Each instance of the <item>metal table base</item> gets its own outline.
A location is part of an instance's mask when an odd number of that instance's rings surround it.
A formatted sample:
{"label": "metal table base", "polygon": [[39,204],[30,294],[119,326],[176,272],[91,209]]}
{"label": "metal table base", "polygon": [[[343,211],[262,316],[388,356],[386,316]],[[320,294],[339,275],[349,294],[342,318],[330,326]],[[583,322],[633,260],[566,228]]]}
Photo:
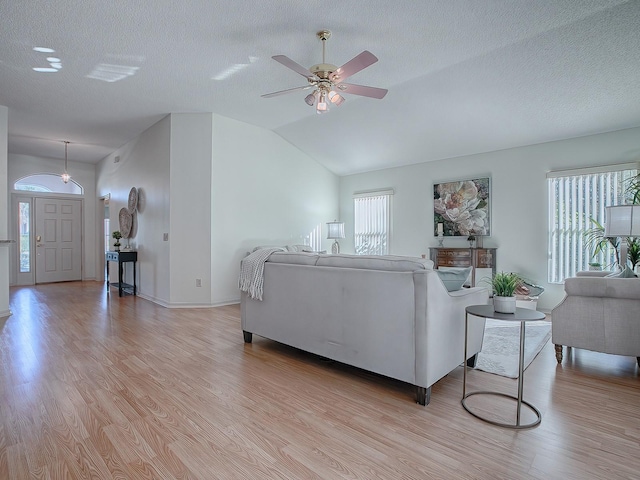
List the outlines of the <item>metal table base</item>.
{"label": "metal table base", "polygon": [[[475,305],[466,308],[465,315],[465,339],[464,352],[463,395],[461,403],[466,411],[475,417],[491,424],[507,428],[516,429],[523,429],[535,427],[541,423],[541,414],[539,410],[531,404],[523,400],[523,389],[525,342],[525,325],[526,321],[542,320],[546,317],[540,312],[533,310],[517,308],[515,314],[503,314],[494,312],[492,306],[484,305]],[[495,318],[499,320],[516,321],[520,322],[520,339],[519,358],[518,381],[518,397],[504,393],[488,391],[478,391],[466,393],[467,361],[468,324],[469,314],[485,318]],[[466,403],[466,399],[474,395],[490,395],[503,397],[516,400],[517,404],[516,419],[515,423],[506,423],[500,422],[484,417],[477,413],[472,411]],[[531,410],[537,417],[535,421],[525,424],[521,424],[521,409],[523,404]]]}

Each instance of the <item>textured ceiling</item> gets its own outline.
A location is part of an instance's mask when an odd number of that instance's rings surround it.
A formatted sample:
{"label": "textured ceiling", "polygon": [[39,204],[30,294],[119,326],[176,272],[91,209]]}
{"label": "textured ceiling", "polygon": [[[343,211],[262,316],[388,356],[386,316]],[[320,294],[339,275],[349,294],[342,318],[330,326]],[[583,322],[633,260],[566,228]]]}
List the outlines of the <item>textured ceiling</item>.
{"label": "textured ceiling", "polygon": [[[95,162],[125,144],[168,113],[212,112],[270,129],[339,175],[440,159],[640,126],[640,1],[560,0],[335,1],[259,0],[237,2],[198,0],[140,2],[136,0],[110,2],[89,0],[21,1],[0,0],[0,105],[9,106],[9,152],[63,159],[63,140],[70,139],[69,160]],[[333,31],[327,46],[327,62],[340,65],[366,49],[376,54],[380,61],[350,78],[348,82],[386,88],[390,91],[382,101],[345,94],[347,102],[320,116],[302,101],[307,91],[266,99],[261,94],[304,85],[305,79],[269,58],[280,53],[307,67],[320,62],[322,49],[315,33],[323,28]],[[48,67],[47,54],[32,51],[35,46],[53,47],[63,67],[56,73],[37,73],[31,67]]]}

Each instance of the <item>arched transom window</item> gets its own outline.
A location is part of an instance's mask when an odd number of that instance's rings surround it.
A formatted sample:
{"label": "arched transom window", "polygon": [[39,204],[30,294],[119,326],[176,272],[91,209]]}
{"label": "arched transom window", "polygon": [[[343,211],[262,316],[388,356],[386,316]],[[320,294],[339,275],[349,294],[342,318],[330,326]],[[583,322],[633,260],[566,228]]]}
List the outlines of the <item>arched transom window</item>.
{"label": "arched transom window", "polygon": [[46,173],[25,176],[14,183],[14,190],[25,191],[55,193],[78,195],[83,195],[83,187],[72,179],[66,185],[62,180],[60,176],[61,175]]}

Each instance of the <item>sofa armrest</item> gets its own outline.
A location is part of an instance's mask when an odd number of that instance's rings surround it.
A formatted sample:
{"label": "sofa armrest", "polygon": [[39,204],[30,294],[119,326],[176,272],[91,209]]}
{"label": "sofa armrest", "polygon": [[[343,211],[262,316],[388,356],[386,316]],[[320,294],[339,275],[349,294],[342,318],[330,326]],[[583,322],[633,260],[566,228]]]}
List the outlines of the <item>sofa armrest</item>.
{"label": "sofa armrest", "polygon": [[[435,270],[414,272],[416,300],[415,310],[416,314],[416,386],[430,386],[463,362],[465,325],[465,308],[470,305],[488,303],[488,290],[482,287],[464,288],[458,291],[448,292]],[[480,350],[484,331],[484,321],[469,322],[469,342],[468,357],[472,356]]]}

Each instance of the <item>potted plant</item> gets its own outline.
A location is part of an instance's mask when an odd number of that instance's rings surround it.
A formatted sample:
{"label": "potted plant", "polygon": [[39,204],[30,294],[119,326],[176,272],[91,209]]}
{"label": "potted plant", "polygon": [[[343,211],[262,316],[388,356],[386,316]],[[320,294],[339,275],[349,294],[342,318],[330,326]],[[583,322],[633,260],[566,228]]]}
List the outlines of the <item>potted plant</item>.
{"label": "potted plant", "polygon": [[490,284],[493,291],[493,297],[494,311],[501,313],[515,313],[516,307],[516,299],[515,292],[517,287],[522,281],[519,275],[512,273],[507,273],[501,272],[495,274],[489,281]]}
{"label": "potted plant", "polygon": [[616,237],[605,237],[605,228],[597,220],[590,218],[589,220],[594,226],[590,229],[584,232],[584,237],[587,247],[593,250],[592,258],[598,257],[601,253],[606,255],[609,248],[612,248],[615,256],[615,261],[614,265],[619,265],[620,261],[618,249],[619,245],[619,239]]}
{"label": "potted plant", "polygon": [[122,237],[121,232],[119,231],[115,231],[112,233],[112,237],[117,241],[114,244],[115,250],[118,251],[120,250],[120,246],[121,246],[120,240]]}
{"label": "potted plant", "polygon": [[589,262],[589,270],[594,271],[600,271],[602,270],[602,266],[600,263],[596,262]]}

